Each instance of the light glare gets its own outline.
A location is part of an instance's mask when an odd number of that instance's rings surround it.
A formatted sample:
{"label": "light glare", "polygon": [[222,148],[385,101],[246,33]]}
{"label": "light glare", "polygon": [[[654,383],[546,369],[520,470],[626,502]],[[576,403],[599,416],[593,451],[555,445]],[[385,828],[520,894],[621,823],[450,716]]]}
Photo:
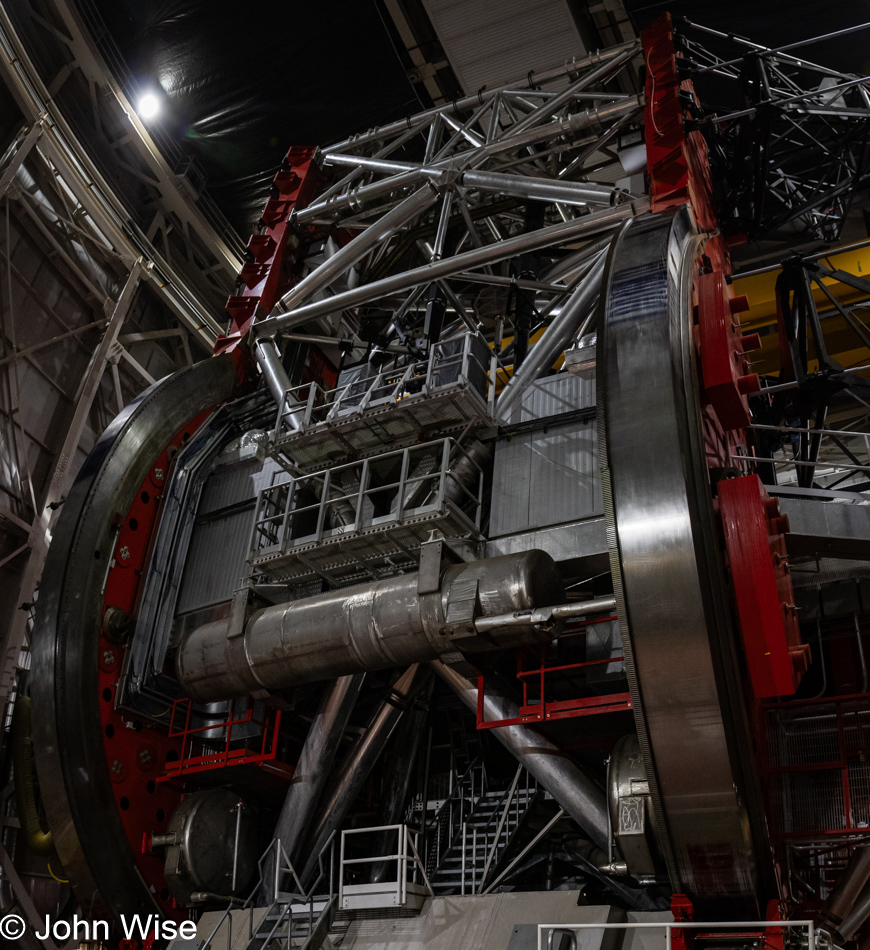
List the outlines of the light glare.
{"label": "light glare", "polygon": [[160,109],[160,103],[156,95],[148,93],[141,97],[138,108],[138,114],[141,118],[146,120],[154,118],[158,113]]}

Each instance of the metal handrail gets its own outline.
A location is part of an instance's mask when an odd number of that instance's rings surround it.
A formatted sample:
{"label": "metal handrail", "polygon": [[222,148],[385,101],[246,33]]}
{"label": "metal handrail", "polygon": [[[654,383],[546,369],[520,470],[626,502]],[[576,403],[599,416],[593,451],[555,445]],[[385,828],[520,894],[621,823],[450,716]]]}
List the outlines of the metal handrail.
{"label": "metal handrail", "polygon": [[547,943],[548,950],[553,946],[553,936],[557,933],[571,933],[576,946],[576,935],[589,930],[640,930],[663,929],[665,933],[665,950],[672,950],[673,931],[694,930],[740,930],[764,928],[788,929],[798,927],[807,929],[807,950],[816,950],[818,944],[823,942],[830,947],[830,941],[823,937],[824,932],[818,931],[815,921],[809,920],[716,921],[675,921],[666,921],[575,923],[541,923],[537,925],[537,950],[543,950],[543,937],[545,930],[548,934]]}
{"label": "metal handrail", "polygon": [[[360,402],[352,407],[355,414],[363,413],[374,400],[400,402],[410,384],[419,385],[419,394],[432,392],[434,374],[451,366],[459,367],[459,380],[468,380],[470,363],[476,364],[487,379],[490,368],[482,363],[472,351],[472,342],[476,337],[485,340],[479,333],[463,331],[439,341],[432,346],[427,356],[417,358],[409,357],[408,362],[381,368],[374,374],[347,382],[328,390],[311,381],[286,390],[278,411],[273,435],[276,439],[288,433],[282,432],[282,423],[285,417],[302,415],[302,431],[312,424],[330,423],[334,421],[341,406],[347,399],[351,389],[360,389],[353,397]],[[460,351],[443,356],[443,347],[457,341],[464,342]],[[299,398],[306,389],[309,393],[305,403]]]}
{"label": "metal handrail", "polygon": [[[473,810],[476,804],[484,794],[488,784],[482,757],[479,753],[466,770],[428,823],[424,820],[423,826],[424,842],[424,851],[427,869],[434,870],[440,862],[441,852],[442,829],[446,818],[447,830],[443,836],[446,840],[445,853],[450,847],[465,823],[466,799],[465,792],[468,786],[468,779],[471,778],[470,787],[469,811]],[[474,771],[479,762],[483,766],[479,794],[475,801],[474,792]],[[430,843],[433,829],[435,833],[435,847],[433,851]],[[458,799],[459,809],[454,809],[455,799]]]}
{"label": "metal handrail", "polygon": [[[232,923],[231,911],[235,908],[252,911],[249,915],[249,942],[253,937],[253,903],[265,882],[265,873],[264,864],[274,849],[279,852],[276,856],[275,889],[273,896],[273,906],[278,903],[278,885],[281,872],[290,870],[301,892],[296,897],[296,903],[307,904],[309,909],[309,928],[313,927],[313,898],[317,887],[326,875],[323,863],[325,853],[331,849],[333,853],[330,862],[329,876],[330,884],[328,900],[337,896],[334,887],[334,844],[336,832],[332,831],[318,854],[318,865],[320,873],[306,893],[303,888],[280,840],[274,836],[258,861],[259,876],[248,897],[241,907],[237,908],[238,900],[231,900],[226,909],[207,938],[199,945],[198,950],[208,950],[224,921],[228,921],[227,938],[227,949],[231,947]],[[269,937],[263,945],[266,946],[285,917],[289,914],[292,921],[292,905],[294,900],[292,895],[286,903]],[[287,868],[281,868],[281,854],[287,862]]]}
{"label": "metal handrail", "polygon": [[[411,833],[417,837],[421,834],[420,830],[403,823],[378,826],[348,829],[342,830],[339,864],[339,904],[343,902],[345,892],[344,873],[346,867],[352,865],[376,864],[386,861],[395,861],[397,865],[396,883],[398,903],[404,905],[407,899],[409,860],[413,866],[413,878],[411,883],[416,885],[418,868],[424,884],[430,895],[435,896],[423,861]],[[396,831],[398,839],[395,854],[386,854],[353,858],[345,858],[345,839],[351,835],[370,834]]]}

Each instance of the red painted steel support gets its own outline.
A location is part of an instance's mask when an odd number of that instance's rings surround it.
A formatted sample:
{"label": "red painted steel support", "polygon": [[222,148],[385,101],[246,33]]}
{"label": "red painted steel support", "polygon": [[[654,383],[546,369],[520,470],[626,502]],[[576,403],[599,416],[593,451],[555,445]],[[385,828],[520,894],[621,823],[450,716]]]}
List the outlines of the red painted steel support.
{"label": "red painted steel support", "polygon": [[745,656],[754,695],[758,698],[793,695],[808,665],[809,646],[801,642],[785,543],[789,520],[780,514],[777,500],[769,496],[756,475],[720,481],[718,492],[720,511],[737,604]]}
{"label": "red painted steel support", "polygon": [[301,247],[300,235],[291,228],[289,219],[292,211],[305,207],[317,193],[322,178],[314,160],[315,148],[293,147],[288,151],[281,168],[274,177],[272,191],[261,216],[261,229],[249,239],[247,258],[239,276],[240,292],[228,299],[226,307],[231,319],[227,334],[218,338],[215,347],[215,354],[236,350],[244,340],[257,314],[268,315],[280,298],[298,279],[298,266],[304,257]]}

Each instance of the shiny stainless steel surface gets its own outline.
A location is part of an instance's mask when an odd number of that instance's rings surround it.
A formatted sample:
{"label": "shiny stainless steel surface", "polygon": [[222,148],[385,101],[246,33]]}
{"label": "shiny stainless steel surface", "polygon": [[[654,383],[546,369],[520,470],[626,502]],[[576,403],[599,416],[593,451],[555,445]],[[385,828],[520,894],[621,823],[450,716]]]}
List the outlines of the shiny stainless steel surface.
{"label": "shiny stainless steel surface", "polygon": [[[338,748],[365,679],[364,672],[339,677],[324,694],[305,741],[273,835],[279,840],[291,861],[295,860],[298,847],[314,816],[315,810],[322,794]],[[265,872],[264,880],[271,880],[274,875],[274,870]],[[273,864],[274,856],[267,861],[267,868]]]}
{"label": "shiny stainless steel surface", "polygon": [[[497,738],[553,797],[603,851],[608,851],[608,813],[605,793],[548,739],[526,726],[514,725],[490,730]],[[436,659],[429,664],[471,711],[477,713],[478,689],[456,670]],[[519,705],[488,683],[484,698],[484,713],[487,720],[513,718],[519,715]]]}
{"label": "shiny stainless steel surface", "polygon": [[513,408],[518,405],[530,385],[541,376],[548,374],[552,365],[580,329],[581,320],[586,325],[600,291],[606,253],[602,249],[592,261],[590,268],[561,310],[553,319],[544,333],[533,347],[527,358],[511,378],[497,400],[495,413],[498,418],[506,421],[510,418]]}
{"label": "shiny stainless steel surface", "polygon": [[866,882],[843,920],[837,927],[837,931],[845,941],[850,940],[861,927],[870,917],[870,884]]}
{"label": "shiny stainless steel surface", "polygon": [[[418,594],[418,574],[407,574],[356,587],[340,589],[258,611],[248,620],[243,635],[228,636],[228,621],[215,621],[192,631],[179,647],[175,670],[186,691],[196,700],[206,702],[261,690],[278,691],[298,684],[425,661],[461,649],[473,652],[493,647],[490,642],[475,638],[473,624],[476,602],[483,617],[560,604],[564,599],[561,579],[552,558],[540,551],[527,551],[513,555],[450,566],[442,574],[440,591]],[[502,647],[547,637],[524,625],[501,628],[495,642]],[[446,635],[445,625],[461,622],[467,626],[458,639]]]}
{"label": "shiny stainless steel surface", "polygon": [[611,753],[607,771],[608,787],[607,791],[611,828],[618,851],[627,864],[628,872],[635,876],[650,878],[655,877],[657,870],[657,833],[655,815],[652,807],[647,775],[636,735],[630,734],[618,740]]}
{"label": "shiny stainless steel surface", "polygon": [[766,861],[760,824],[763,819],[746,730],[724,580],[701,441],[692,338],[691,279],[702,241],[686,208],[671,216],[653,216],[625,227],[613,245],[598,339],[600,445],[613,577],[637,728],[655,811],[660,820],[662,851],[674,889],[707,899],[736,898],[751,906],[759,894],[758,854]]}
{"label": "shiny stainless steel surface", "polygon": [[826,925],[835,930],[839,929],[849,914],[870,879],[870,846],[864,845],[855,848],[846,868],[837,880],[835,887],[825,902],[819,916],[820,925]]}
{"label": "shiny stainless steel surface", "polygon": [[291,382],[283,366],[278,346],[273,337],[264,337],[255,341],[253,352],[271,394],[276,403],[282,412],[282,417],[291,428],[298,431],[302,424],[301,404],[294,400],[294,404],[299,406],[300,412],[295,414],[291,411],[294,406],[285,404],[285,396],[292,387]]}
{"label": "shiny stainless steel surface", "polygon": [[[183,904],[190,904],[193,893],[204,892],[227,897],[244,892],[256,868],[259,851],[258,829],[252,809],[244,806],[237,794],[227,789],[213,789],[194,793],[186,797],[171,816],[167,834],[161,837],[172,840],[166,849],[166,880],[176,900]],[[158,843],[152,839],[152,848]]]}
{"label": "shiny stainless steel surface", "polygon": [[393,685],[388,695],[376,711],[362,734],[331,780],[329,796],[319,809],[319,819],[307,838],[305,849],[308,857],[300,876],[303,885],[308,886],[317,873],[319,855],[333,831],[339,828],[400,720],[414,691],[414,684],[419,668],[419,664],[412,664]]}
{"label": "shiny stainless steel surface", "polygon": [[137,870],[114,799],[103,745],[98,692],[98,650],[103,586],[115,542],[115,513],[127,511],[156,457],[187,421],[231,396],[235,382],[232,357],[222,356],[194,365],[152,386],[113,421],[86,461],[63,506],[46,563],[33,644],[32,696],[34,708],[34,750],[42,797],[59,856],[80,900],[88,907],[104,906],[115,914],[153,914],[158,908]]}

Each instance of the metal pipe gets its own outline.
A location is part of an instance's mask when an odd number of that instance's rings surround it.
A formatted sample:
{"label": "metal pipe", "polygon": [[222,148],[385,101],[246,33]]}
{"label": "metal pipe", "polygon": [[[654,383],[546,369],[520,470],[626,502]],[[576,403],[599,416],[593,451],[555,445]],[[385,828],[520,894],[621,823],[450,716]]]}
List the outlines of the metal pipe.
{"label": "metal pipe", "polygon": [[300,877],[303,884],[307,884],[317,869],[318,857],[330,836],[343,822],[349,808],[355,800],[395,729],[407,706],[419,664],[412,664],[393,685],[389,694],[379,707],[331,782],[331,793],[321,808],[319,820],[309,836],[306,848],[308,857]]}
{"label": "metal pipe", "polygon": [[617,600],[611,595],[586,601],[511,613],[489,617],[478,617],[474,623],[475,629],[481,633],[505,627],[521,625],[542,624],[615,610]]}
{"label": "metal pipe", "polygon": [[[362,186],[317,202],[295,213],[293,219],[298,225],[324,217],[331,217],[348,208],[359,210],[370,200],[403,188],[407,188],[420,182],[424,177],[419,169],[411,166],[409,169],[386,179]],[[362,172],[362,165],[355,163],[355,171]]]}
{"label": "metal pipe", "polygon": [[[273,836],[280,840],[291,861],[296,861],[298,848],[312,819],[334,761],[340,742],[358,698],[365,676],[364,672],[339,677],[324,694],[303,746],[293,779],[288,789]],[[267,870],[266,879],[271,876]]]}
{"label": "metal pipe", "polygon": [[[384,777],[384,800],[380,815],[380,824],[384,826],[396,825],[401,822],[410,786],[411,779],[417,760],[426,720],[429,712],[428,695],[419,698],[405,715],[398,729]],[[371,883],[378,883],[384,880],[390,869],[388,861],[374,864],[371,875]],[[391,833],[385,831],[378,836],[372,849],[375,853],[387,854]],[[428,691],[431,695],[433,678],[430,670],[424,668],[423,673],[427,678]]]}
{"label": "metal pipe", "polygon": [[302,427],[301,409],[303,405],[287,394],[292,388],[291,382],[283,366],[279,349],[274,337],[262,337],[255,340],[253,349],[255,359],[260,368],[267,385],[275,401],[282,413],[285,407],[285,398],[290,401],[291,405],[299,408],[300,412],[288,412],[283,419],[297,431]]}
{"label": "metal pipe", "polygon": [[546,101],[507,131],[505,135],[510,135],[513,131],[519,132],[536,125],[548,115],[555,113],[572,100],[576,93],[586,89],[600,80],[605,81],[616,70],[633,57],[640,48],[640,43],[635,43],[595,69],[583,76],[552,99]]}
{"label": "metal pipe", "polygon": [[[626,192],[614,187],[585,182],[557,181],[545,178],[521,176],[495,172],[470,170],[456,174],[456,184],[472,190],[573,205],[600,204],[609,205]],[[373,159],[358,156],[326,153],[323,158],[325,164],[354,166],[373,171],[391,173],[393,177],[366,187],[354,194],[354,202],[344,202],[356,207],[360,199],[386,193],[423,177],[436,182],[445,176],[456,173],[449,161],[439,165],[422,166],[412,163]],[[303,214],[310,218],[317,217],[311,208],[299,213],[297,220],[302,220]],[[317,214],[328,213],[336,208],[337,198],[329,208],[323,207]]]}
{"label": "metal pipe", "polygon": [[[857,897],[837,928],[837,932],[848,942],[870,917],[870,880],[868,880],[860,891]],[[860,865],[862,874],[864,869],[864,861],[863,856]],[[867,849],[862,847],[862,851]]]}
{"label": "metal pipe", "polygon": [[438,199],[438,193],[427,184],[410,195],[389,212],[372,224],[332,256],[295,285],[281,300],[289,310],[327,287],[342,274],[359,261],[377,244],[387,239],[403,226],[427,210]]}
{"label": "metal pipe", "polygon": [[624,51],[635,47],[635,41],[628,42],[593,53],[581,59],[568,60],[556,67],[545,70],[531,72],[502,86],[487,89],[454,101],[448,106],[433,107],[407,118],[400,119],[362,134],[348,138],[329,147],[328,151],[360,146],[417,125],[423,125],[449,109],[455,114],[471,109],[476,109],[480,104],[497,95],[502,91],[520,88],[526,85],[535,86],[554,81],[598,63],[602,63],[619,56]]}
{"label": "metal pipe", "polygon": [[643,198],[524,234],[462,253],[409,270],[297,308],[289,312],[271,317],[254,325],[253,332],[259,337],[272,335],[281,329],[288,329],[327,314],[354,307],[393,293],[408,290],[419,285],[512,257],[523,251],[542,248],[614,228],[624,221],[649,210],[649,199]]}
{"label": "metal pipe", "polygon": [[[526,726],[514,725],[492,729],[497,738],[553,797],[603,851],[607,848],[608,826],[608,812],[605,793],[549,740]],[[478,699],[478,689],[454,669],[435,659],[430,665],[470,710],[476,714]],[[503,693],[488,687],[483,699],[485,717],[490,720],[515,718],[519,716],[519,704]]]}
{"label": "metal pipe", "polygon": [[838,930],[847,916],[870,879],[870,844],[854,848],[846,868],[839,877],[835,887],[825,902],[818,917],[820,925]]}
{"label": "metal pipe", "polygon": [[547,371],[578,330],[581,320],[589,314],[598,298],[604,269],[605,251],[601,250],[594,258],[590,270],[532,349],[528,357],[514,374],[501,394],[496,404],[495,414],[498,419],[507,421],[514,407],[519,405],[523,395],[532,383]]}
{"label": "metal pipe", "polygon": [[[492,616],[563,603],[564,589],[555,561],[542,551],[533,550],[442,568],[437,589],[419,593],[420,577],[415,572],[356,587],[328,591],[315,596],[267,608],[254,613],[237,635],[230,635],[230,619],[211,622],[192,631],[178,648],[177,675],[189,696],[202,703],[260,691],[279,691],[295,685],[430,660],[460,648],[467,653],[540,641],[550,635],[526,624],[504,626],[484,639],[474,635],[474,603],[478,589],[483,616]],[[467,601],[473,591],[466,616],[458,603]],[[448,603],[454,619],[448,626]]]}

